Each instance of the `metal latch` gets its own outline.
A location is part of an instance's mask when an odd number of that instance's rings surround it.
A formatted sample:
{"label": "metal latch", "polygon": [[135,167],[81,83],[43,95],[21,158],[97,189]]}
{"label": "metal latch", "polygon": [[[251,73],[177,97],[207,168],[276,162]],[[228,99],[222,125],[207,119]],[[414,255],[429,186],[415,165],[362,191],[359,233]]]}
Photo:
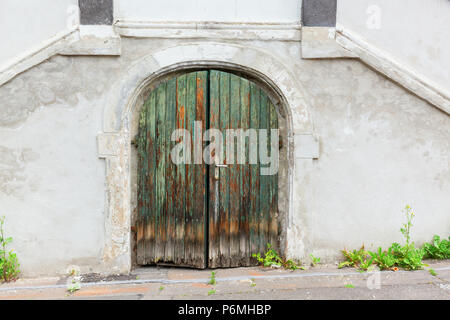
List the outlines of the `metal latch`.
{"label": "metal latch", "polygon": [[220,168],[226,168],[229,166],[225,164],[215,164],[215,169],[214,176],[215,180],[219,180],[220,176]]}

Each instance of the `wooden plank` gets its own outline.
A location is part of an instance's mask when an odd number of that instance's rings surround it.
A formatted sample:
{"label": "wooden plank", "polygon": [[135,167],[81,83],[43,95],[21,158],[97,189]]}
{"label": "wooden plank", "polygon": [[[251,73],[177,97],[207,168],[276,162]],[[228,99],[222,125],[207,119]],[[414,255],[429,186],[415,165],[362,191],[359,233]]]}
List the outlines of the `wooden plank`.
{"label": "wooden plank", "polygon": [[156,192],[156,229],[157,231],[155,247],[155,262],[164,261],[166,234],[166,212],[165,214],[166,200],[166,172],[165,149],[166,145],[165,134],[166,122],[165,124],[166,104],[166,83],[162,83],[156,90],[156,186],[155,190]]}
{"label": "wooden plank", "polygon": [[155,173],[156,167],[156,93],[154,90],[151,94],[146,106],[147,110],[146,119],[146,123],[147,131],[144,135],[146,136],[146,160],[144,164],[144,174],[146,179],[145,196],[143,204],[144,208],[146,222],[145,235],[145,264],[150,264],[154,262],[155,254],[156,224],[156,196],[155,191],[156,177]]}
{"label": "wooden plank", "polygon": [[[174,205],[176,230],[175,255],[175,264],[184,264],[185,262],[184,255],[185,257],[185,212],[186,182],[186,177],[185,164],[184,163],[176,165],[176,188]],[[186,127],[185,115],[186,97],[186,84],[187,76],[183,75],[177,78],[177,86],[176,90],[177,94],[176,99],[177,104],[176,109],[177,107],[176,125],[177,129],[185,129]],[[184,154],[185,160],[186,158],[186,154]]]}
{"label": "wooden plank", "polygon": [[[278,172],[270,177],[270,204],[269,202],[270,210],[269,237],[270,242],[277,251],[279,247],[278,240],[278,179]],[[269,101],[270,117],[270,129],[278,129],[278,116],[274,105]],[[276,138],[279,139],[278,135]],[[273,152],[273,150],[270,151]]]}
{"label": "wooden plank", "polygon": [[167,235],[165,243],[165,262],[174,262],[174,251],[176,238],[175,229],[175,208],[174,204],[175,200],[175,196],[178,190],[178,187],[175,182],[176,180],[176,169],[174,164],[170,157],[170,152],[175,144],[171,142],[171,137],[172,133],[176,128],[176,114],[177,110],[176,103],[176,78],[172,78],[167,82],[166,91],[166,116],[165,135],[166,145],[165,149],[166,167],[166,206],[165,213],[166,217]]}
{"label": "wooden plank", "polygon": [[[219,157],[221,155],[215,153],[220,151],[221,150],[215,150],[216,152],[211,154],[211,165],[209,165],[209,219],[208,242],[209,250],[208,254],[209,258],[208,265],[211,268],[215,268],[219,266],[220,233],[219,208],[219,179],[215,179],[215,172],[216,168],[213,163],[215,156]],[[210,70],[210,86],[209,90],[210,94],[209,104],[209,128],[214,129],[220,129],[220,71]],[[216,141],[211,141],[211,137],[207,136],[209,141],[214,143]]]}
{"label": "wooden plank", "polygon": [[[186,164],[186,200],[185,229],[185,263],[191,265],[193,264],[195,251],[195,231],[193,227],[195,223],[194,219],[195,201],[194,195],[195,193],[195,166],[192,162],[191,164]],[[194,127],[196,107],[196,73],[191,73],[187,75],[187,88],[186,111],[186,128],[190,133],[191,137],[194,137]],[[191,161],[193,161],[193,157],[191,157]]]}
{"label": "wooden plank", "polygon": [[[230,219],[230,252],[231,266],[240,266],[240,240],[239,231],[241,198],[240,191],[240,169],[237,163],[237,140],[233,136],[234,142],[234,147],[232,151],[234,154],[234,163],[229,165],[230,177],[230,197],[229,201]],[[230,128],[235,130],[240,127],[240,78],[232,74],[230,77],[230,90],[231,94],[230,103]],[[227,145],[230,145],[230,142],[227,141]]]}
{"label": "wooden plank", "polygon": [[[220,231],[219,240],[219,258],[218,265],[221,267],[231,267],[230,250],[230,214],[229,210],[230,188],[230,168],[220,168],[219,195],[219,227]],[[230,74],[223,72],[219,72],[220,77],[219,81],[220,99],[220,125],[218,128],[222,131],[224,144],[226,140],[226,130],[230,128],[230,100],[231,96],[230,91]],[[229,155],[224,147],[223,151],[224,155],[224,163],[227,163]]]}
{"label": "wooden plank", "polygon": [[[249,220],[249,229],[250,255],[260,252],[259,233],[259,213],[260,171],[259,164],[258,163],[250,165],[251,174],[250,175],[250,189]],[[250,88],[251,99],[250,104],[250,127],[254,129],[259,129],[260,100],[260,89],[253,83],[251,83]],[[256,264],[256,259],[252,259],[253,264]]]}
{"label": "wooden plank", "polygon": [[138,213],[136,221],[137,229],[137,236],[136,240],[137,252],[137,264],[145,264],[145,236],[144,231],[146,226],[145,215],[145,207],[143,203],[144,197],[146,196],[145,191],[146,177],[144,169],[144,163],[147,159],[146,154],[146,136],[147,130],[146,117],[147,109],[145,102],[140,113],[139,124],[138,139],[137,144],[138,142],[138,172],[137,176],[138,192]]}
{"label": "wooden plank", "polygon": [[205,259],[206,253],[206,239],[205,235],[206,231],[206,199],[207,195],[206,190],[207,180],[206,167],[203,161],[203,134],[206,130],[206,121],[207,97],[208,86],[207,82],[208,72],[204,71],[202,72],[197,72],[196,79],[197,84],[196,89],[196,121],[201,123],[201,132],[195,132],[194,137],[194,145],[200,147],[196,151],[199,159],[196,159],[195,170],[194,203],[194,214],[193,212],[194,223],[193,227],[194,231],[194,255],[193,265],[199,268],[206,268],[206,263]]}
{"label": "wooden plank", "polygon": [[[245,159],[245,163],[239,165],[240,173],[240,197],[241,201],[240,206],[239,237],[240,247],[240,260],[239,265],[244,266],[248,266],[250,261],[249,238],[249,209],[250,205],[249,200],[249,188],[250,170],[248,162],[249,160],[249,142],[250,137],[247,139],[242,135],[241,140],[242,149],[238,152],[244,152]],[[247,131],[250,126],[250,86],[248,81],[242,78],[240,80],[240,129]]]}
{"label": "wooden plank", "polygon": [[[270,210],[269,204],[270,184],[270,176],[260,174],[260,195],[259,199],[260,203],[259,229],[260,245],[260,249],[263,253],[267,248],[267,243],[269,243],[268,231],[268,227]],[[260,129],[269,129],[270,111],[268,107],[268,99],[264,92],[260,88],[261,92],[260,121]],[[259,141],[259,148],[266,148],[266,152],[269,151],[270,153],[270,149],[269,138],[267,144],[263,145],[261,141]],[[266,166],[265,163],[261,165]]]}

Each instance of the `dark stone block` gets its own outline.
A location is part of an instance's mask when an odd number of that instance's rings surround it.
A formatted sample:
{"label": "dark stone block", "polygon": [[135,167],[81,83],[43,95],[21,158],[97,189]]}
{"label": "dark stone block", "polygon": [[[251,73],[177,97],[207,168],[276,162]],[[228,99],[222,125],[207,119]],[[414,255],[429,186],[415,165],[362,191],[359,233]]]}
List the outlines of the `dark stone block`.
{"label": "dark stone block", "polygon": [[113,0],[79,0],[80,14],[80,24],[85,25],[112,25],[113,21]]}
{"label": "dark stone block", "polygon": [[306,26],[331,27],[336,27],[336,16],[337,0],[302,0],[302,24]]}

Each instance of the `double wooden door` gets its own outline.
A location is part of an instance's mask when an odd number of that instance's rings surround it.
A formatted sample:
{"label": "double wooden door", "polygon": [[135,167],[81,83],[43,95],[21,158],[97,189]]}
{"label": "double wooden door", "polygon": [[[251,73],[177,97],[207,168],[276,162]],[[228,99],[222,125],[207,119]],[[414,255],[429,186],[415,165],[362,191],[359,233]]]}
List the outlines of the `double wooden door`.
{"label": "double wooden door", "polygon": [[[252,145],[247,138],[243,144],[246,156],[245,163],[237,164],[237,154],[233,152],[235,161],[231,161],[231,152],[225,147],[227,129],[278,129],[278,119],[275,107],[263,90],[253,83],[236,75],[216,70],[194,72],[175,77],[158,85],[147,97],[141,112],[137,142],[138,154],[138,178],[137,261],[139,265],[158,264],[169,264],[202,268],[246,266],[255,264],[254,253],[266,252],[268,242],[277,249],[278,243],[278,174],[266,175],[261,174],[261,162],[249,164],[249,153]],[[207,129],[216,129],[223,133],[222,162],[209,164],[193,153],[206,150],[211,141],[205,140]],[[174,147],[182,141],[191,145],[180,154],[191,152],[184,163],[176,163],[173,158]],[[191,138],[172,139],[175,129],[185,129]],[[258,139],[258,150],[265,147],[270,155],[270,137],[265,141]],[[274,131],[268,130],[269,136]]]}

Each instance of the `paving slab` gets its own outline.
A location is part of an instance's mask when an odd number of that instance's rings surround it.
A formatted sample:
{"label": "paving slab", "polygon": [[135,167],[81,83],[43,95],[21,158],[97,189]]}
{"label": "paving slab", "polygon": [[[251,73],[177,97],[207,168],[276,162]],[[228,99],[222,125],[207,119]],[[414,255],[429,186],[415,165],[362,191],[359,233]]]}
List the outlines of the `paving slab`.
{"label": "paving slab", "polygon": [[[431,261],[425,270],[413,271],[396,271],[368,272],[362,273],[353,268],[337,269],[336,265],[320,265],[303,270],[288,270],[258,267],[203,270],[181,268],[161,267],[138,268],[128,275],[106,276],[91,274],[82,276],[81,289],[73,293],[68,293],[67,286],[71,279],[67,277],[32,279],[21,279],[13,283],[0,284],[0,299],[133,299],[142,300],[177,299],[195,300],[212,299],[255,299],[259,300],[282,299],[445,299],[450,300],[450,261]],[[214,270],[217,283],[213,284],[208,283]],[[428,270],[431,266],[437,273],[437,276],[432,276]]]}

